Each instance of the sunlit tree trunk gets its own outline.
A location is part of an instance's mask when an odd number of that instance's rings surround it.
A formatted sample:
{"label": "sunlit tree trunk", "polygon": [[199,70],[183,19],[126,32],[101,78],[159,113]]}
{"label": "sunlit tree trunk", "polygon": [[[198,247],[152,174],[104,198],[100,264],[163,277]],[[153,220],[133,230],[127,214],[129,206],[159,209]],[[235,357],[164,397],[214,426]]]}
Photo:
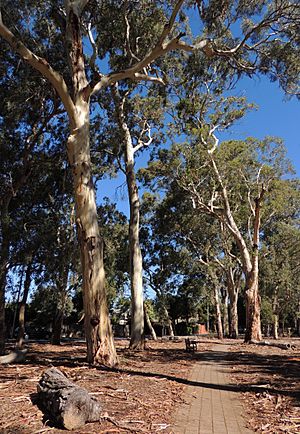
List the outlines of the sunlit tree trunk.
{"label": "sunlit tree trunk", "polygon": [[273,311],[273,335],[274,339],[278,339],[279,320],[278,309],[278,302],[277,289],[276,287],[273,299],[272,307]]}
{"label": "sunlit tree trunk", "polygon": [[66,1],[67,17],[66,38],[69,49],[69,60],[72,76],[74,96],[73,95],[74,109],[72,113],[71,132],[67,145],[68,158],[72,170],[76,210],[76,221],[81,254],[81,259],[83,278],[83,300],[85,316],[85,332],[87,344],[87,358],[89,363],[99,362],[106,365],[113,366],[117,363],[117,358],[108,311],[105,284],[105,277],[103,259],[103,241],[100,235],[98,223],[94,186],[91,171],[89,116],[90,107],[89,94],[89,87],[85,73],[80,20],[80,13],[76,5],[70,1]]}
{"label": "sunlit tree trunk", "polygon": [[224,184],[216,163],[212,155],[210,155],[212,167],[217,177],[221,187],[224,207],[224,216],[227,227],[234,238],[237,244],[243,266],[243,270],[245,277],[245,289],[246,311],[246,323],[245,342],[254,341],[258,341],[262,340],[260,314],[260,300],[258,284],[258,268],[260,219],[261,205],[265,191],[264,185],[262,186],[257,198],[255,200],[254,210],[252,206],[253,218],[252,256],[244,238],[237,225],[232,213],[229,201],[226,185]]}
{"label": "sunlit tree trunk", "polygon": [[87,344],[87,358],[89,363],[98,362],[106,365],[113,366],[117,363],[117,358],[113,340],[113,336],[108,311],[105,287],[105,279],[103,259],[103,242],[99,232],[94,188],[91,171],[89,136],[89,102],[79,99],[76,106],[78,115],[77,124],[69,138],[67,147],[69,160],[72,169],[76,209],[76,219],[80,249],[83,279],[83,300],[85,316],[85,332]]}
{"label": "sunlit tree trunk", "polygon": [[237,307],[238,299],[239,285],[235,282],[234,273],[233,269],[230,267],[227,273],[227,286],[229,298],[229,337],[235,340],[238,336],[238,312]]}
{"label": "sunlit tree trunk", "polygon": [[135,150],[129,128],[126,122],[124,111],[124,97],[122,100],[117,90],[114,90],[114,96],[118,115],[119,125],[123,134],[124,146],[125,146],[124,153],[126,181],[127,185],[130,210],[129,231],[129,245],[130,267],[131,289],[131,330],[130,349],[140,349],[144,347],[144,311],[143,288],[143,263],[139,238],[140,224],[140,202],[134,167],[135,162],[134,157]]}
{"label": "sunlit tree trunk", "polygon": [[226,291],[226,294],[224,299],[223,312],[223,328],[224,336],[227,337],[229,336],[229,323],[228,306],[228,302],[229,298],[228,291]]}
{"label": "sunlit tree trunk", "polygon": [[216,284],[214,284],[214,294],[215,302],[217,325],[217,331],[218,337],[219,339],[223,339],[223,334],[222,317],[220,301],[220,297],[218,285]]}
{"label": "sunlit tree trunk", "polygon": [[144,343],[144,324],[143,301],[143,289],[142,266],[142,256],[139,241],[139,210],[140,206],[139,202],[138,189],[136,183],[134,171],[134,164],[132,156],[134,154],[126,152],[126,176],[129,195],[130,211],[129,234],[130,256],[131,291],[131,307],[132,311],[131,316],[131,333],[130,348],[134,349],[143,347]]}
{"label": "sunlit tree trunk", "polygon": [[144,302],[144,310],[145,322],[150,331],[151,335],[153,339],[153,340],[157,340],[157,336],[155,331],[152,325],[150,318],[148,314],[147,308]]}
{"label": "sunlit tree trunk", "polygon": [[261,332],[260,309],[260,297],[258,291],[258,275],[251,273],[250,276],[247,276],[246,283],[246,292],[245,290],[246,298],[246,327],[245,340],[246,342],[253,341],[260,341],[262,338]]}

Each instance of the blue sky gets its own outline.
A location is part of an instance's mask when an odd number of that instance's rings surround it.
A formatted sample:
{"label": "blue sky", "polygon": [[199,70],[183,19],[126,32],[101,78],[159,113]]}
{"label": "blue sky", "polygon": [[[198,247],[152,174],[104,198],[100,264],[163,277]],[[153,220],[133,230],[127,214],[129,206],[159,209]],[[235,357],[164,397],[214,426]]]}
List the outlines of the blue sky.
{"label": "blue sky", "polygon": [[[258,76],[254,78],[244,78],[239,81],[233,93],[243,96],[246,96],[248,101],[254,103],[258,106],[258,110],[252,110],[229,130],[229,135],[233,139],[245,138],[251,136],[261,139],[266,136],[276,136],[280,137],[284,140],[287,150],[288,156],[296,170],[296,175],[300,178],[300,102],[294,97],[288,100],[277,82],[271,83],[267,77]],[[125,182],[125,178],[122,173],[118,178],[110,180],[108,179],[99,182],[97,195],[98,203],[101,203],[103,197],[107,196],[114,202],[118,202],[118,208],[128,216],[129,211],[127,195]],[[146,165],[144,156],[141,156],[136,163],[137,168]]]}

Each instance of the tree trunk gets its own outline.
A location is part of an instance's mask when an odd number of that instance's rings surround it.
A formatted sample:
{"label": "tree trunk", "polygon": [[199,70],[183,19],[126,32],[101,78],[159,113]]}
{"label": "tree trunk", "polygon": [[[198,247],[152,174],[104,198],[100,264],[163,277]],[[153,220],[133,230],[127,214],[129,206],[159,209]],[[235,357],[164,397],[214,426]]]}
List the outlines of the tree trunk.
{"label": "tree trunk", "polygon": [[139,202],[138,189],[136,183],[133,167],[133,161],[126,165],[126,176],[129,195],[130,211],[129,234],[130,256],[131,291],[131,332],[130,349],[139,349],[144,347],[144,323],[143,300],[142,256],[139,241],[139,209],[140,205]]}
{"label": "tree trunk", "polygon": [[163,307],[163,311],[164,311],[168,327],[169,331],[169,335],[170,337],[174,337],[174,334],[173,325],[169,315],[169,313],[165,305]]}
{"label": "tree trunk", "polygon": [[[117,356],[114,344],[112,330],[108,310],[105,286],[105,277],[103,259],[103,242],[99,230],[94,186],[91,171],[91,159],[89,133],[90,89],[85,72],[85,62],[83,54],[80,19],[83,3],[66,1],[66,40],[68,48],[68,57],[73,87],[73,95],[74,109],[69,107],[69,116],[71,132],[67,144],[68,159],[72,170],[76,211],[76,221],[81,254],[81,259],[83,279],[83,301],[85,316],[85,332],[87,344],[87,359],[89,363],[98,362],[105,365],[112,366],[117,365]],[[70,103],[64,95],[66,103],[70,106]]]}
{"label": "tree trunk", "polygon": [[222,317],[221,310],[219,293],[219,289],[217,285],[214,285],[215,306],[216,308],[217,326],[217,330],[218,338],[222,340],[223,338],[223,334]]}
{"label": "tree trunk", "polygon": [[278,340],[278,335],[279,323],[279,319],[278,314],[274,314],[273,317],[273,338],[276,340]]}
{"label": "tree trunk", "polygon": [[229,337],[235,340],[238,336],[238,312],[237,308],[239,288],[239,283],[241,275],[239,272],[238,284],[235,277],[236,273],[230,266],[227,273],[227,286],[229,298]]}
{"label": "tree trunk", "polygon": [[86,390],[80,387],[71,381],[60,371],[56,368],[52,367],[45,372],[39,382],[37,387],[39,403],[54,419],[59,425],[69,430],[77,429],[81,427],[87,422],[99,421],[101,417],[101,412],[102,408],[100,404],[94,397],[90,396]]}
{"label": "tree trunk", "polygon": [[140,223],[140,204],[138,188],[134,168],[134,147],[130,131],[125,118],[124,107],[125,99],[121,97],[116,86],[113,92],[114,99],[116,104],[116,110],[118,115],[119,125],[123,133],[124,145],[125,145],[124,154],[126,178],[130,210],[129,231],[129,244],[130,266],[131,292],[131,338],[129,347],[132,349],[139,349],[144,348],[144,315],[143,284],[143,270],[142,257],[139,239]]}
{"label": "tree trunk", "polygon": [[5,296],[6,280],[7,274],[6,265],[6,261],[4,260],[0,265],[1,269],[2,267],[0,278],[0,355],[4,354],[5,348]]}
{"label": "tree trunk", "polygon": [[57,306],[53,318],[52,325],[51,344],[54,345],[60,345],[61,341],[61,337],[63,324],[64,314],[64,308],[59,308],[61,307]]}
{"label": "tree trunk", "polygon": [[5,296],[6,282],[8,270],[9,256],[9,222],[8,207],[5,203],[1,211],[1,224],[2,240],[0,262],[0,355],[4,354],[5,348],[5,339],[6,335],[5,324]]}
{"label": "tree trunk", "polygon": [[273,335],[274,339],[278,339],[279,320],[278,309],[278,297],[277,293],[278,289],[276,286],[274,293],[273,301],[272,305],[273,315]]}
{"label": "tree trunk", "polygon": [[226,295],[224,299],[224,305],[223,320],[223,324],[224,336],[227,337],[229,336],[229,321],[228,308],[228,304],[229,296],[227,291],[226,290]]}
{"label": "tree trunk", "polygon": [[78,112],[78,127],[73,130],[67,145],[69,162],[72,167],[76,210],[76,219],[80,248],[83,279],[83,300],[85,316],[85,331],[87,346],[87,359],[89,363],[98,362],[105,365],[112,366],[117,365],[117,358],[107,304],[103,258],[103,242],[101,238],[98,225],[95,192],[91,172],[89,133],[89,104],[82,99]]}
{"label": "tree trunk", "polygon": [[238,297],[236,293],[236,297],[234,297],[231,301],[230,299],[229,312],[229,318],[230,316],[229,325],[229,337],[235,340],[238,336],[238,316],[237,303]]}
{"label": "tree trunk", "polygon": [[24,338],[25,332],[25,313],[27,300],[30,288],[31,281],[32,265],[32,258],[31,261],[27,266],[25,277],[24,288],[22,299],[20,303],[19,312],[19,330],[18,335],[17,348],[21,349],[23,345]]}
{"label": "tree trunk", "polygon": [[60,345],[61,341],[61,337],[66,304],[67,297],[67,293],[68,279],[69,269],[68,264],[62,262],[62,266],[59,275],[57,283],[57,290],[59,299],[57,301],[56,309],[54,315],[52,325],[52,330],[51,343],[54,345]]}
{"label": "tree trunk", "polygon": [[245,293],[246,299],[246,325],[245,342],[254,341],[260,341],[262,338],[261,330],[260,311],[260,299],[258,291],[258,273],[254,271],[251,272],[246,275],[246,289]]}
{"label": "tree trunk", "polygon": [[156,342],[157,338],[156,333],[152,325],[150,318],[148,314],[147,308],[144,302],[144,311],[145,321],[150,331],[152,337]]}

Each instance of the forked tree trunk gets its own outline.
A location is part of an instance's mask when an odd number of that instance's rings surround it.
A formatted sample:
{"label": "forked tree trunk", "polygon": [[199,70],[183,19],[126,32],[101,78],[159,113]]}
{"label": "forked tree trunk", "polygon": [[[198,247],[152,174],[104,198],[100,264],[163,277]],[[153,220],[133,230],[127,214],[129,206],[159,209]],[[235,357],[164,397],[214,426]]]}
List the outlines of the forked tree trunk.
{"label": "forked tree trunk", "polygon": [[17,348],[21,349],[23,345],[25,332],[25,313],[27,300],[30,288],[31,283],[32,265],[32,259],[31,261],[27,266],[25,277],[24,288],[22,299],[20,303],[19,312],[19,328],[17,344]]}
{"label": "forked tree trunk", "polygon": [[242,234],[237,225],[231,210],[226,185],[224,184],[216,163],[211,153],[210,155],[212,166],[222,189],[222,193],[224,208],[224,215],[226,224],[237,244],[243,266],[243,271],[245,276],[246,284],[245,299],[246,297],[246,324],[245,343],[254,340],[261,340],[260,304],[260,300],[258,288],[258,269],[259,241],[261,204],[263,200],[265,189],[264,185],[262,185],[261,190],[255,200],[255,206],[251,206],[254,213],[253,225],[252,256],[250,253],[248,247]]}

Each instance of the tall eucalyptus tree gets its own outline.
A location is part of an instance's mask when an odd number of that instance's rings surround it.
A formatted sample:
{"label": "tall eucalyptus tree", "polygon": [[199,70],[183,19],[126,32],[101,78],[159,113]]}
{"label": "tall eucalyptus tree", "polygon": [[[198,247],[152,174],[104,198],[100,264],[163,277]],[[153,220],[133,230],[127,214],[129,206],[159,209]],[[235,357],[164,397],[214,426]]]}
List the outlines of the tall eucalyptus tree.
{"label": "tall eucalyptus tree", "polygon": [[[287,91],[295,92],[295,79],[298,75],[299,66],[295,60],[295,52],[298,48],[297,27],[299,20],[299,9],[296,2],[282,1],[261,1],[254,4],[244,1],[214,2],[197,2],[180,0],[166,3],[148,1],[134,2],[123,1],[69,0],[57,3],[48,0],[41,5],[33,1],[29,4],[20,0],[12,5],[10,1],[3,0],[0,18],[0,36],[8,42],[12,50],[42,75],[38,85],[52,88],[67,114],[69,125],[69,136],[66,147],[73,176],[77,226],[81,249],[81,258],[83,274],[85,321],[88,361],[115,365],[117,361],[108,314],[105,292],[102,241],[98,227],[94,187],[92,178],[89,131],[90,127],[90,103],[100,90],[122,80],[143,80],[164,84],[160,74],[159,58],[174,50],[181,50],[188,53],[197,50],[203,56],[213,60],[217,57],[226,59],[231,67],[251,74],[257,70],[277,75]],[[202,32],[195,44],[186,34],[185,13],[198,4]],[[240,38],[235,36],[236,25],[242,23]],[[85,52],[88,37],[92,49]],[[13,67],[9,74],[12,80],[16,71]],[[143,39],[143,50],[138,42]],[[117,54],[110,63],[111,54]],[[124,69],[123,64],[124,57],[127,61]],[[104,73],[109,68],[112,72]]]}

